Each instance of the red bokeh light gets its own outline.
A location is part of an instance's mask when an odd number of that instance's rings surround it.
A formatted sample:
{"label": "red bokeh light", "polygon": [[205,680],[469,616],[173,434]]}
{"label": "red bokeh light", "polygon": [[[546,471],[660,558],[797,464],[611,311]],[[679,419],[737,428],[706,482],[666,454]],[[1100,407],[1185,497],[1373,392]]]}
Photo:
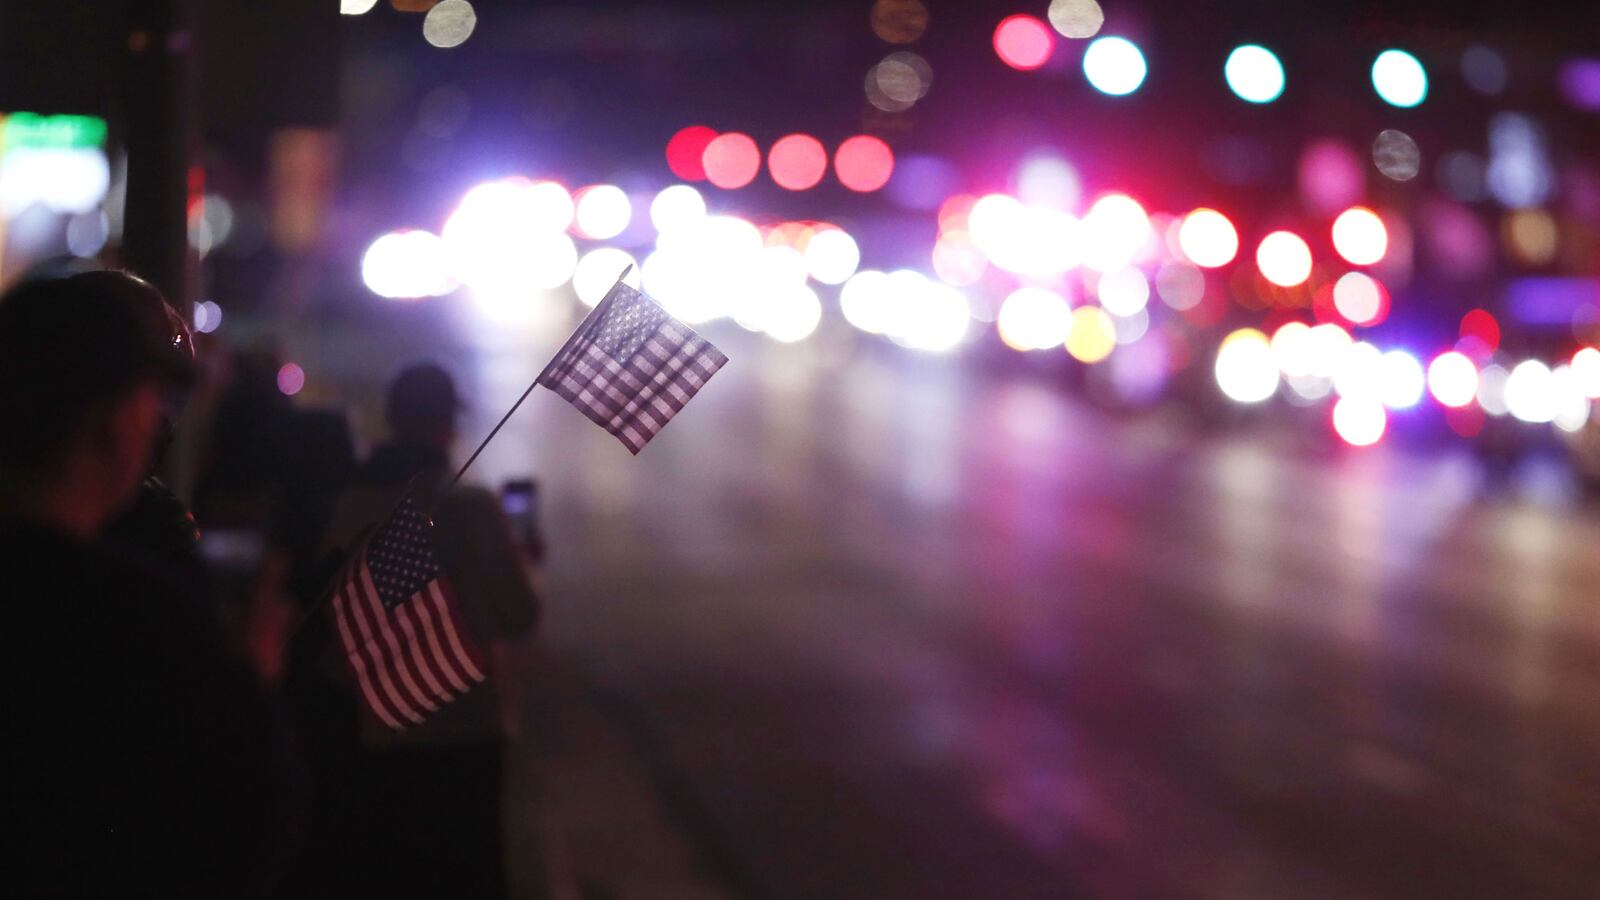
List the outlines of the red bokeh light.
{"label": "red bokeh light", "polygon": [[1473,309],[1463,316],[1460,326],[1461,339],[1473,339],[1481,344],[1487,354],[1498,348],[1501,336],[1500,328],[1493,315],[1482,309]]}
{"label": "red bokeh light", "polygon": [[866,135],[857,135],[844,141],[836,151],[834,160],[835,172],[841,184],[852,191],[867,192],[879,190],[890,180],[894,166],[894,156],[890,147],[881,139]]}
{"label": "red bokeh light", "polygon": [[1016,14],[1008,17],[1000,22],[994,33],[993,42],[996,53],[1004,63],[1013,68],[1024,71],[1037,69],[1047,62],[1053,50],[1055,41],[1052,29],[1040,19],[1024,14]]}
{"label": "red bokeh light", "polygon": [[805,190],[816,186],[821,180],[827,169],[827,153],[821,142],[814,137],[804,134],[792,134],[779,139],[771,148],[768,155],[769,171],[775,183],[788,190]]}
{"label": "red bokeh light", "polygon": [[1445,421],[1456,434],[1468,438],[1477,436],[1481,432],[1485,419],[1485,414],[1480,407],[1474,404],[1462,407],[1445,407],[1444,412]]}
{"label": "red bokeh light", "polygon": [[678,178],[688,181],[702,181],[707,177],[702,161],[705,148],[718,136],[715,130],[703,125],[691,125],[680,130],[667,142],[666,157],[669,168]]}
{"label": "red bokeh light", "polygon": [[731,132],[716,137],[706,147],[702,156],[702,162],[707,180],[716,187],[727,189],[741,188],[752,182],[761,167],[761,153],[755,141],[746,134]]}
{"label": "red bokeh light", "polygon": [[947,198],[941,205],[938,212],[939,228],[941,232],[967,231],[969,214],[979,198],[969,194],[959,194]]}

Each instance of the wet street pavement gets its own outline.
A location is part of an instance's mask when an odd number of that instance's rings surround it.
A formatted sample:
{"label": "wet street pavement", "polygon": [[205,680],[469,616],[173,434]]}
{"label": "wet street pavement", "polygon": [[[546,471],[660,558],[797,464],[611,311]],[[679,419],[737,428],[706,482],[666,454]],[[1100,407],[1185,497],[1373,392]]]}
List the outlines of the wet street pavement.
{"label": "wet street pavement", "polygon": [[[985,375],[950,360],[749,343],[726,345],[733,362],[637,459],[549,392],[538,392],[485,457],[483,480],[535,473],[544,485],[542,518],[553,552],[546,642],[638,721],[689,822],[742,894],[775,898],[1592,896],[1600,865],[1600,515],[1571,499],[1537,492],[1483,499],[1473,459],[1461,450],[1318,451],[1289,431],[1257,428],[1202,433],[1162,415],[1118,419],[1089,409],[1042,377]],[[482,367],[469,434],[482,432],[549,354],[499,351]]]}

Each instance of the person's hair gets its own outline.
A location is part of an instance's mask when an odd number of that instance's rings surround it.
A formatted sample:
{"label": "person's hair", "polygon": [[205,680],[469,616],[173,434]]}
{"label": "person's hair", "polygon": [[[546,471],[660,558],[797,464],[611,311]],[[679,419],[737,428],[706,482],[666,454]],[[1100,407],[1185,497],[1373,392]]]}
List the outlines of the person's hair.
{"label": "person's hair", "polygon": [[97,272],[56,279],[41,279],[20,284],[0,296],[0,477],[9,493],[26,492],[55,480],[89,424],[118,406],[142,383],[163,380],[153,355],[161,351],[140,344],[158,334],[142,307],[164,302],[152,286],[124,273]]}
{"label": "person's hair", "polygon": [[411,365],[401,371],[390,384],[385,411],[387,422],[394,436],[399,440],[415,442],[431,442],[453,430],[458,407],[458,402],[453,379],[442,367],[429,363]]}

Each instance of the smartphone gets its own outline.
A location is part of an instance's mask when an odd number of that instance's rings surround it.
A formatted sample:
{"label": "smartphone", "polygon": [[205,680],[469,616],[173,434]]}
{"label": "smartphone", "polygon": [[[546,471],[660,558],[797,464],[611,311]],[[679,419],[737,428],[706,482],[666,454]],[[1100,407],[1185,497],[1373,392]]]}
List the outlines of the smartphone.
{"label": "smartphone", "polygon": [[517,542],[532,554],[541,555],[542,543],[538,527],[538,482],[533,479],[513,479],[505,482],[501,489],[502,505],[511,527],[513,535]]}

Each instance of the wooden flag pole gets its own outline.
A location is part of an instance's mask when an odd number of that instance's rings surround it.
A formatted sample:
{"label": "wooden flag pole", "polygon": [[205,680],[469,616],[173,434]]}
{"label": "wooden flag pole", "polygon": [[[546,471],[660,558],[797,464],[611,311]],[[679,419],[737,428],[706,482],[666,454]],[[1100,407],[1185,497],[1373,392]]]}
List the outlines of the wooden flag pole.
{"label": "wooden flag pole", "polygon": [[[458,483],[465,473],[537,386],[561,355],[560,350],[533,381],[478,446],[455,474],[446,487],[453,487]],[[614,286],[578,327],[577,331],[582,332],[587,324],[598,316],[626,277],[633,270],[633,265],[629,263],[619,275]]]}

